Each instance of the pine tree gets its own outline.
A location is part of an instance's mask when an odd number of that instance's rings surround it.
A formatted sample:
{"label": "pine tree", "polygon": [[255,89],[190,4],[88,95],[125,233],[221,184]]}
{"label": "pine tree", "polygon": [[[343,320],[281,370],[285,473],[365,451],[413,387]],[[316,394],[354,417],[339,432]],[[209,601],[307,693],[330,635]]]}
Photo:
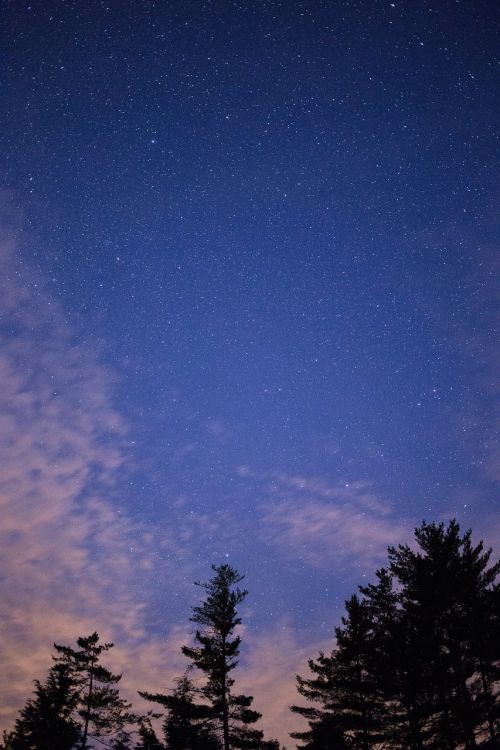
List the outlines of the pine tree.
{"label": "pine tree", "polygon": [[173,693],[169,695],[140,692],[141,697],[159,704],[166,709],[163,725],[163,733],[167,750],[220,750],[220,742],[212,730],[211,713],[208,706],[195,703],[194,698],[195,693],[193,683],[185,675],[177,680],[176,688]]}
{"label": "pine tree", "polygon": [[200,691],[210,707],[211,717],[221,736],[223,750],[228,750],[232,747],[258,747],[262,740],[262,731],[249,727],[260,718],[260,714],[250,707],[253,700],[250,696],[236,695],[231,691],[234,681],[230,674],[237,665],[241,638],[233,632],[242,621],[237,612],[237,607],[245,598],[248,592],[237,588],[243,577],[228,564],[218,566],[212,566],[215,575],[206,583],[198,583],[206,593],[206,597],[201,605],[193,607],[192,621],[201,626],[195,635],[196,645],[192,647],[184,646],[182,651],[207,678],[206,684]]}
{"label": "pine tree", "polygon": [[74,713],[79,717],[81,724],[81,740],[78,750],[87,750],[89,736],[99,737],[118,735],[127,723],[131,722],[135,719],[129,712],[130,704],[120,698],[119,693],[115,686],[121,680],[121,675],[114,674],[99,662],[101,654],[113,647],[112,643],[100,644],[98,634],[94,632],[91,636],[78,638],[78,650],[65,646],[53,644],[59,656],[53,658],[56,664],[64,667],[70,677],[77,700]]}
{"label": "pine tree", "polygon": [[322,743],[326,750],[342,750],[346,746],[340,701],[340,690],[334,651],[329,656],[321,652],[316,660],[309,660],[308,665],[313,677],[307,678],[297,676],[298,692],[315,706],[292,706],[291,710],[306,719],[309,724],[309,731],[291,733],[291,737],[299,740],[303,743],[300,747],[304,750],[314,750],[316,743]]}
{"label": "pine tree", "polygon": [[[465,601],[467,648],[475,671],[471,686],[474,703],[474,717],[476,721],[487,734],[491,742],[500,744],[500,698],[495,687],[500,681],[500,586],[493,583],[500,570],[500,561],[489,567],[492,550],[483,551],[483,542],[472,548],[469,531],[463,539],[462,556],[464,567],[468,572],[469,584],[465,584],[463,592]],[[470,577],[476,584],[470,585]]]}
{"label": "pine tree", "polygon": [[132,750],[132,740],[130,732],[123,729],[120,729],[107,747],[111,750]]}
{"label": "pine tree", "polygon": [[302,741],[301,750],[350,750],[347,744],[342,731],[339,728],[336,720],[331,716],[325,715],[318,721],[311,721],[309,731],[292,733],[291,736]]}
{"label": "pine tree", "polygon": [[336,629],[337,647],[329,658],[322,654],[318,660],[309,664],[314,676],[311,680],[298,677],[298,690],[307,699],[322,704],[321,709],[296,707],[291,709],[308,719],[310,724],[309,732],[292,735],[306,741],[305,748],[328,737],[332,748],[341,747],[343,742],[354,749],[369,750],[381,739],[382,716],[384,710],[381,691],[373,667],[372,623],[369,608],[356,595],[346,602],[347,615],[342,618],[342,626]]}
{"label": "pine tree", "polygon": [[400,605],[398,593],[394,590],[392,576],[385,568],[376,571],[377,583],[359,588],[365,599],[365,606],[369,609],[372,628],[369,656],[371,663],[371,671],[376,678],[382,702],[381,738],[387,747],[403,747],[409,750],[423,750],[426,733],[423,725],[428,717],[428,702],[426,696],[427,684],[426,665],[422,655],[418,637],[405,615],[404,611]]}
{"label": "pine tree", "polygon": [[159,715],[153,715],[150,711],[147,715],[138,717],[138,728],[139,740],[136,744],[134,750],[165,750],[165,746],[160,742],[152,725],[151,720],[152,715],[159,719]]}
{"label": "pine tree", "polygon": [[333,750],[345,741],[348,747],[370,750],[381,747],[397,750],[473,750],[481,738],[487,737],[491,748],[499,744],[500,695],[498,688],[500,673],[500,589],[496,581],[500,568],[500,563],[490,564],[491,550],[484,551],[482,543],[472,546],[470,530],[462,536],[457,521],[451,521],[448,526],[424,523],[414,532],[419,551],[404,545],[389,549],[389,568],[377,571],[377,583],[360,588],[363,600],[353,597],[346,603],[347,615],[336,630],[337,644],[331,655],[309,662],[313,677],[298,679],[298,692],[316,705],[291,707],[309,722],[309,730],[291,735],[303,742],[302,748],[328,747]]}
{"label": "pine tree", "polygon": [[339,701],[344,731],[349,738],[351,747],[362,750],[369,750],[380,738],[381,713],[383,709],[377,676],[374,672],[373,653],[373,626],[370,609],[366,606],[366,602],[353,595],[346,603],[347,616],[342,618],[342,626],[335,629],[337,645],[335,657],[337,668],[337,679],[339,686]]}
{"label": "pine tree", "polygon": [[417,634],[422,663],[426,665],[427,672],[431,747],[452,749],[461,744],[468,750],[476,746],[476,729],[481,720],[485,720],[492,742],[497,734],[498,696],[493,693],[491,677],[495,678],[499,653],[498,641],[493,634],[498,626],[498,614],[495,610],[495,580],[500,570],[500,563],[489,566],[491,551],[484,553],[482,544],[472,547],[470,530],[462,538],[457,521],[452,520],[448,526],[424,523],[414,533],[420,549],[417,553],[407,545],[389,549],[390,570],[397,579],[401,588],[400,599],[409,626]]}
{"label": "pine tree", "polygon": [[52,667],[45,682],[35,681],[34,697],[29,699],[16,721],[14,731],[9,735],[4,736],[5,748],[12,750],[71,750],[77,742],[80,736],[79,725],[70,717],[76,702],[72,681],[67,669],[60,665]]}

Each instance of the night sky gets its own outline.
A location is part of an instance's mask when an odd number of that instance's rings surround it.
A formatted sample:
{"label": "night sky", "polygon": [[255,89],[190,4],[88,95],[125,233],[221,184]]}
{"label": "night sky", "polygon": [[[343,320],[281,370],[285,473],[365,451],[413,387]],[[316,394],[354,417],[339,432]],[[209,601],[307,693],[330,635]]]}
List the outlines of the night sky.
{"label": "night sky", "polygon": [[498,8],[489,0],[440,1],[364,0],[108,0],[4,0],[0,7],[0,425],[1,572],[2,722],[6,728],[30,691],[32,678],[45,676],[53,641],[70,643],[94,630],[113,640],[126,691],[168,689],[187,664],[178,651],[193,630],[189,608],[200,599],[192,581],[210,577],[210,565],[228,561],[247,577],[239,686],[253,693],[266,730],[293,746],[286,733],[303,724],[286,709],[296,699],[294,676],[320,648],[330,649],[345,599],[384,562],[387,545],[408,541],[416,524],[454,517],[492,544],[500,544],[498,414],[499,187]]}

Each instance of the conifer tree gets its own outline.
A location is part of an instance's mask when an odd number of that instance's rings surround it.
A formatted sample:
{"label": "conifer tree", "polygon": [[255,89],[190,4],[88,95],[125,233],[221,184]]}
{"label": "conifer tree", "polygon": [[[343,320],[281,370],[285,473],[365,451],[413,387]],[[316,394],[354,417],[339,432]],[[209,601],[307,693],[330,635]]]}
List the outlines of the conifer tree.
{"label": "conifer tree", "polygon": [[356,749],[367,750],[380,739],[382,703],[381,694],[378,682],[378,675],[374,671],[373,626],[370,609],[366,606],[366,602],[353,595],[346,603],[346,617],[342,617],[342,626],[335,629],[337,645],[335,657],[339,687],[339,706],[342,713],[342,721],[345,734],[349,737],[351,746]]}
{"label": "conifer tree", "polygon": [[[498,641],[492,636],[498,624],[498,613],[495,609],[495,580],[500,570],[500,563],[489,566],[491,550],[484,552],[482,542],[474,547],[471,542],[471,530],[461,537],[458,523],[453,519],[448,525],[424,523],[414,533],[421,551],[416,552],[407,545],[389,549],[390,570],[397,579],[401,587],[400,599],[407,618],[418,634],[423,662],[431,668],[428,675],[429,687],[433,692],[429,699],[434,703],[433,728],[437,747],[453,749],[462,742],[466,750],[476,747],[475,730],[479,720],[478,709],[483,710],[490,738],[494,741],[497,731],[497,697],[493,694],[491,676],[495,676],[499,653]],[[479,694],[479,701],[472,692],[473,686]],[[478,672],[481,678],[474,680]]]}
{"label": "conifer tree", "polygon": [[235,694],[231,691],[234,683],[231,673],[237,665],[241,638],[233,632],[241,622],[237,609],[247,595],[247,591],[239,589],[238,584],[244,579],[238,572],[227,564],[218,566],[212,566],[215,575],[206,583],[197,583],[205,591],[206,597],[201,605],[193,607],[193,614],[191,620],[202,627],[195,634],[195,646],[182,648],[183,652],[206,677],[206,683],[199,691],[210,707],[210,716],[221,737],[223,750],[228,750],[232,747],[258,747],[262,740],[263,732],[249,727],[260,718],[260,714],[251,708],[253,697]]}
{"label": "conifer tree", "polygon": [[418,551],[405,544],[389,550],[389,568],[377,571],[377,583],[360,588],[363,600],[353,597],[346,603],[347,615],[336,632],[337,644],[332,654],[309,662],[312,678],[298,678],[298,691],[316,706],[295,706],[291,708],[309,721],[309,730],[291,736],[303,741],[303,748],[314,748],[317,742],[332,750],[345,740],[348,747],[369,750],[382,747],[397,750],[473,750],[482,738],[488,738],[488,747],[498,747],[499,741],[500,695],[498,688],[500,673],[500,588],[496,581],[500,568],[500,563],[490,564],[491,550],[484,551],[482,543],[472,546],[470,530],[461,536],[458,523],[453,520],[448,525],[423,523],[415,532]]}
{"label": "conifer tree", "polygon": [[[220,750],[221,744],[212,730],[211,721],[211,714],[208,706],[195,703],[194,698],[195,693],[193,683],[185,675],[177,680],[176,687],[173,693],[169,695],[140,692],[141,697],[161,705],[167,710],[163,723],[163,731],[166,750]],[[153,736],[150,730],[149,735],[151,741]],[[147,730],[143,734],[148,735]]]}
{"label": "conifer tree", "polygon": [[427,685],[428,687],[427,666],[421,652],[418,636],[406,617],[404,611],[400,605],[398,593],[393,589],[393,578],[387,570],[383,568],[376,572],[377,582],[360,588],[360,592],[365,596],[365,606],[369,609],[372,628],[370,655],[372,673],[376,676],[382,702],[381,738],[390,748],[403,746],[409,750],[423,750],[426,733],[425,726],[428,716]]}
{"label": "conifer tree", "polygon": [[321,652],[316,660],[309,660],[308,665],[312,676],[308,678],[297,676],[298,692],[309,701],[313,702],[315,706],[291,706],[292,711],[304,717],[309,722],[309,731],[291,733],[291,737],[299,740],[303,743],[300,747],[304,750],[313,747],[320,737],[325,742],[325,737],[329,737],[328,750],[343,750],[345,743],[341,711],[339,705],[339,681],[337,677],[335,658],[335,651],[328,655]]}
{"label": "conifer tree", "polygon": [[76,701],[72,717],[78,716],[81,724],[81,740],[78,750],[87,750],[89,736],[99,737],[118,735],[127,723],[132,722],[135,718],[129,713],[130,705],[120,697],[116,686],[122,675],[114,674],[100,663],[100,656],[113,647],[112,643],[99,643],[99,635],[95,632],[87,637],[82,637],[77,640],[78,650],[62,645],[54,644],[58,656],[54,657],[56,665],[63,667],[71,680]]}
{"label": "conifer tree", "polygon": [[8,735],[4,735],[5,748],[12,750],[71,750],[76,744],[80,736],[80,730],[78,725],[71,716],[73,710],[76,704],[73,682],[66,669],[61,664],[51,669],[45,682],[35,681],[34,697],[29,699],[16,721],[14,731]]}
{"label": "conifer tree", "polygon": [[373,672],[373,659],[371,659],[372,627],[369,608],[354,595],[346,604],[347,616],[342,618],[342,626],[336,629],[337,647],[329,657],[321,653],[318,660],[308,662],[314,677],[307,679],[298,676],[298,691],[309,700],[322,704],[321,708],[305,708],[293,705],[292,710],[308,719],[310,731],[291,735],[306,742],[302,748],[308,748],[330,736],[331,749],[344,746],[362,750],[369,750],[381,737],[381,727],[383,707],[381,693],[376,677]]}
{"label": "conifer tree", "polygon": [[147,716],[138,716],[138,728],[139,740],[136,744],[134,750],[165,750],[165,746],[160,742],[152,725],[151,718],[153,716],[160,719],[159,715],[148,712]]}

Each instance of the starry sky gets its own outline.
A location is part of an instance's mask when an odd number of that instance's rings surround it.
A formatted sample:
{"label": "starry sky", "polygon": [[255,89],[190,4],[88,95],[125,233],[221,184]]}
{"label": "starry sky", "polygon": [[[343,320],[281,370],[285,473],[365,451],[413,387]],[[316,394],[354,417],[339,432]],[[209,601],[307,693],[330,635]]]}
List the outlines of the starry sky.
{"label": "starry sky", "polygon": [[114,643],[125,691],[167,689],[185,666],[179,646],[191,637],[190,608],[200,597],[192,582],[209,578],[211,563],[229,562],[247,577],[239,687],[253,693],[267,731],[283,740],[302,723],[286,709],[295,699],[294,676],[320,648],[331,648],[344,600],[384,562],[387,545],[407,541],[420,521],[454,518],[494,546],[500,542],[497,484],[500,478],[498,348],[499,309],[498,12],[489,0],[394,0],[87,0],[5,0],[0,7],[0,293],[1,545],[4,663],[0,672],[4,727],[50,663],[51,646],[97,630]]}

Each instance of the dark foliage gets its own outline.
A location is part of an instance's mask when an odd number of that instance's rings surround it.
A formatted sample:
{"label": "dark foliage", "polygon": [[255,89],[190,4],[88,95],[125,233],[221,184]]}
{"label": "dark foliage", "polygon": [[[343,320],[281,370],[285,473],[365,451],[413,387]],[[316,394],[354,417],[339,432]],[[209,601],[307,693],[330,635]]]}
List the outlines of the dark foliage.
{"label": "dark foliage", "polygon": [[[212,728],[211,713],[208,706],[195,703],[193,683],[184,675],[177,682],[176,688],[171,695],[155,694],[139,692],[143,698],[161,705],[166,711],[163,723],[164,747],[171,750],[220,750],[221,744]],[[152,730],[150,724],[145,734],[149,733],[150,743],[153,738]],[[156,749],[153,741],[150,745],[146,744],[146,748]],[[162,747],[158,742],[158,747]]]}
{"label": "dark foliage", "polygon": [[[3,750],[88,750],[92,738],[114,750],[125,750],[131,747],[131,740],[126,725],[136,720],[129,712],[130,705],[121,699],[115,686],[122,676],[112,673],[99,662],[101,653],[108,651],[114,644],[100,644],[97,632],[87,637],[77,639],[78,650],[65,646],[55,644],[56,655],[53,659],[54,663],[45,682],[35,681],[34,696],[28,700],[17,719],[13,732],[4,735]],[[102,742],[104,736],[107,742]]]}
{"label": "dark foliage", "polygon": [[114,646],[110,643],[100,644],[98,634],[94,632],[91,636],[78,638],[77,644],[79,648],[76,650],[70,647],[54,644],[57,654],[54,658],[56,665],[64,666],[71,679],[76,697],[75,714],[79,717],[82,735],[79,750],[86,750],[89,746],[89,737],[101,738],[108,736],[115,740],[115,735],[124,743],[124,731],[126,724],[134,721],[134,717],[129,713],[130,705],[120,698],[116,685],[122,676],[114,674],[100,663],[100,656]]}
{"label": "dark foliage", "polygon": [[209,717],[221,740],[223,749],[236,748],[258,748],[263,740],[263,732],[250,727],[262,716],[251,708],[252,697],[233,694],[232,689],[234,681],[230,674],[238,664],[240,637],[234,634],[235,627],[242,622],[236,610],[248,593],[237,588],[243,577],[226,563],[218,567],[212,566],[215,575],[206,583],[197,583],[205,591],[206,597],[202,604],[193,608],[191,620],[202,627],[195,634],[195,647],[183,646],[183,652],[206,677],[206,683],[199,691],[210,708]]}
{"label": "dark foliage", "polygon": [[80,729],[78,724],[72,719],[71,715],[76,704],[73,682],[66,669],[60,665],[51,669],[45,682],[35,681],[34,696],[28,700],[25,706],[21,711],[13,732],[4,738],[6,750],[52,750],[56,748],[60,750],[71,750],[76,744],[80,737]]}
{"label": "dark foliage", "polygon": [[482,543],[472,546],[470,530],[461,536],[458,524],[452,520],[448,526],[424,523],[415,532],[418,552],[406,545],[389,549],[389,567],[377,571],[377,583],[361,588],[362,600],[355,596],[346,603],[347,613],[336,632],[337,644],[333,652],[309,663],[312,678],[298,677],[298,690],[307,700],[316,702],[316,707],[293,706],[292,710],[308,719],[310,731],[293,735],[309,750],[316,747],[373,750],[380,747],[409,750],[470,750],[488,741],[493,748],[498,741],[500,708],[498,685],[500,674],[500,595],[496,579],[500,569],[500,562],[490,566],[491,551],[484,551]]}
{"label": "dark foliage", "polygon": [[[299,692],[309,705],[291,707],[310,724],[307,730],[292,734],[303,750],[500,750],[500,587],[497,581],[500,563],[491,564],[491,551],[472,543],[470,530],[462,535],[455,520],[447,525],[424,523],[415,530],[416,547],[405,545],[388,548],[388,566],[377,571],[375,581],[363,587],[346,602],[346,612],[336,632],[335,650],[309,661],[310,676],[297,678]],[[56,656],[45,682],[36,681],[33,696],[26,702],[11,733],[4,733],[0,750],[88,750],[102,746],[115,750],[279,750],[278,741],[264,739],[262,731],[252,728],[261,715],[252,709],[253,697],[234,693],[232,672],[237,667],[241,640],[235,631],[241,620],[237,609],[248,593],[237,586],[243,578],[229,565],[213,566],[214,576],[201,586],[206,594],[201,604],[193,608],[192,621],[198,625],[193,644],[182,649],[202,675],[199,685],[184,674],[170,695],[141,692],[141,696],[161,706],[162,713],[137,717],[130,713],[130,705],[120,698],[116,685],[122,679],[100,663],[101,655],[112,647],[112,643],[100,643],[97,633],[77,640],[77,648],[55,644]],[[162,718],[162,738],[157,736],[153,723]]]}

